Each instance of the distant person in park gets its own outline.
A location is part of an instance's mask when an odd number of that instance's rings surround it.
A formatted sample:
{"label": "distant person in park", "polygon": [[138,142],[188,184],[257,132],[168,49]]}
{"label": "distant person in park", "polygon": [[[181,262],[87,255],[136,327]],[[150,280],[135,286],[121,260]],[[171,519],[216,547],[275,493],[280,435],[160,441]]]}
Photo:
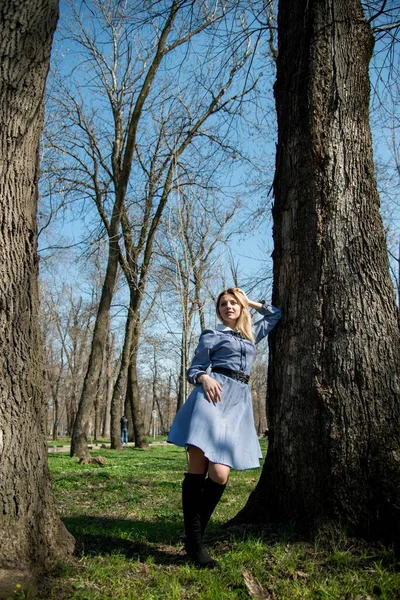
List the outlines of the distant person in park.
{"label": "distant person in park", "polygon": [[[249,376],[255,353],[255,344],[267,336],[281,317],[281,311],[273,306],[250,300],[241,289],[234,287],[221,292],[216,303],[216,312],[222,323],[215,329],[206,329],[202,333],[191,364],[187,372],[187,380],[196,386],[174,418],[167,441],[188,449],[188,466],[182,485],[182,503],[185,533],[185,552],[199,567],[213,567],[218,564],[209,555],[203,544],[203,537],[206,526],[225,489],[231,469],[243,470],[259,467],[259,460],[262,456],[254,422],[251,396],[249,386]],[[249,308],[253,308],[263,316],[253,326]]]}
{"label": "distant person in park", "polygon": [[121,417],[120,423],[121,435],[121,442],[123,445],[128,443],[128,420],[125,414]]}

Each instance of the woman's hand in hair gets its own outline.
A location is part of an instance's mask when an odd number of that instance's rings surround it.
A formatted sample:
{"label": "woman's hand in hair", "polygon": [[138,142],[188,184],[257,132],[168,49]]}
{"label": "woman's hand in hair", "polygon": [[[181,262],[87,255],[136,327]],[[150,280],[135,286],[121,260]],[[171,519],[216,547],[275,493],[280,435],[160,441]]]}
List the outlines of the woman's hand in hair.
{"label": "woman's hand in hair", "polygon": [[249,300],[245,292],[240,288],[234,288],[237,293],[238,294],[243,296],[245,305],[247,305],[249,304]]}
{"label": "woman's hand in hair", "polygon": [[210,376],[206,374],[202,374],[197,377],[197,382],[202,384],[205,395],[208,401],[216,403],[217,402],[222,401],[222,387],[219,382]]}
{"label": "woman's hand in hair", "polygon": [[236,288],[238,294],[242,294],[244,297],[246,306],[251,307],[249,308],[259,309],[262,307],[262,303],[255,301],[250,300],[247,296],[245,292],[239,288]]}

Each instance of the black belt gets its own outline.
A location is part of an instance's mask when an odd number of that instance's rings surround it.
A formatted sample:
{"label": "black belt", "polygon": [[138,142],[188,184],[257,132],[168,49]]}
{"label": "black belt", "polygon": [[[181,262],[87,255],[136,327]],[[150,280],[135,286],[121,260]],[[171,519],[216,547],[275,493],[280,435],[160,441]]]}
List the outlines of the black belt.
{"label": "black belt", "polygon": [[247,384],[249,383],[250,376],[246,374],[242,371],[235,371],[228,369],[220,367],[212,367],[212,372],[214,372],[219,373],[231,378]]}

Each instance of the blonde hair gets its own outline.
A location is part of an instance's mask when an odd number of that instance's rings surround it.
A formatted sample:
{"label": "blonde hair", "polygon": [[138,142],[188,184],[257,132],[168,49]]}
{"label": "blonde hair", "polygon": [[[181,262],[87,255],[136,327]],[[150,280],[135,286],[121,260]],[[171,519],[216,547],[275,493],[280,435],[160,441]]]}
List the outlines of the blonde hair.
{"label": "blonde hair", "polygon": [[234,288],[229,288],[221,292],[218,297],[216,303],[216,309],[217,315],[222,322],[222,318],[219,309],[220,302],[223,296],[227,294],[233,295],[235,299],[241,307],[241,312],[236,324],[235,329],[245,338],[253,342],[255,338],[253,332],[251,317],[245,297],[238,287],[232,287]]}

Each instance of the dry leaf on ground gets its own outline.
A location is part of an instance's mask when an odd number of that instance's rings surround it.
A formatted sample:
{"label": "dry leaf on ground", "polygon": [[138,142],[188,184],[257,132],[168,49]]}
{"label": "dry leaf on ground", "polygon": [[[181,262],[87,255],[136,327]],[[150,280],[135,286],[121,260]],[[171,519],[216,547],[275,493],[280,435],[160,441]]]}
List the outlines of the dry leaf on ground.
{"label": "dry leaf on ground", "polygon": [[245,585],[250,595],[257,600],[275,600],[275,595],[270,593],[267,589],[265,589],[257,579],[247,570],[243,569],[242,573]]}

